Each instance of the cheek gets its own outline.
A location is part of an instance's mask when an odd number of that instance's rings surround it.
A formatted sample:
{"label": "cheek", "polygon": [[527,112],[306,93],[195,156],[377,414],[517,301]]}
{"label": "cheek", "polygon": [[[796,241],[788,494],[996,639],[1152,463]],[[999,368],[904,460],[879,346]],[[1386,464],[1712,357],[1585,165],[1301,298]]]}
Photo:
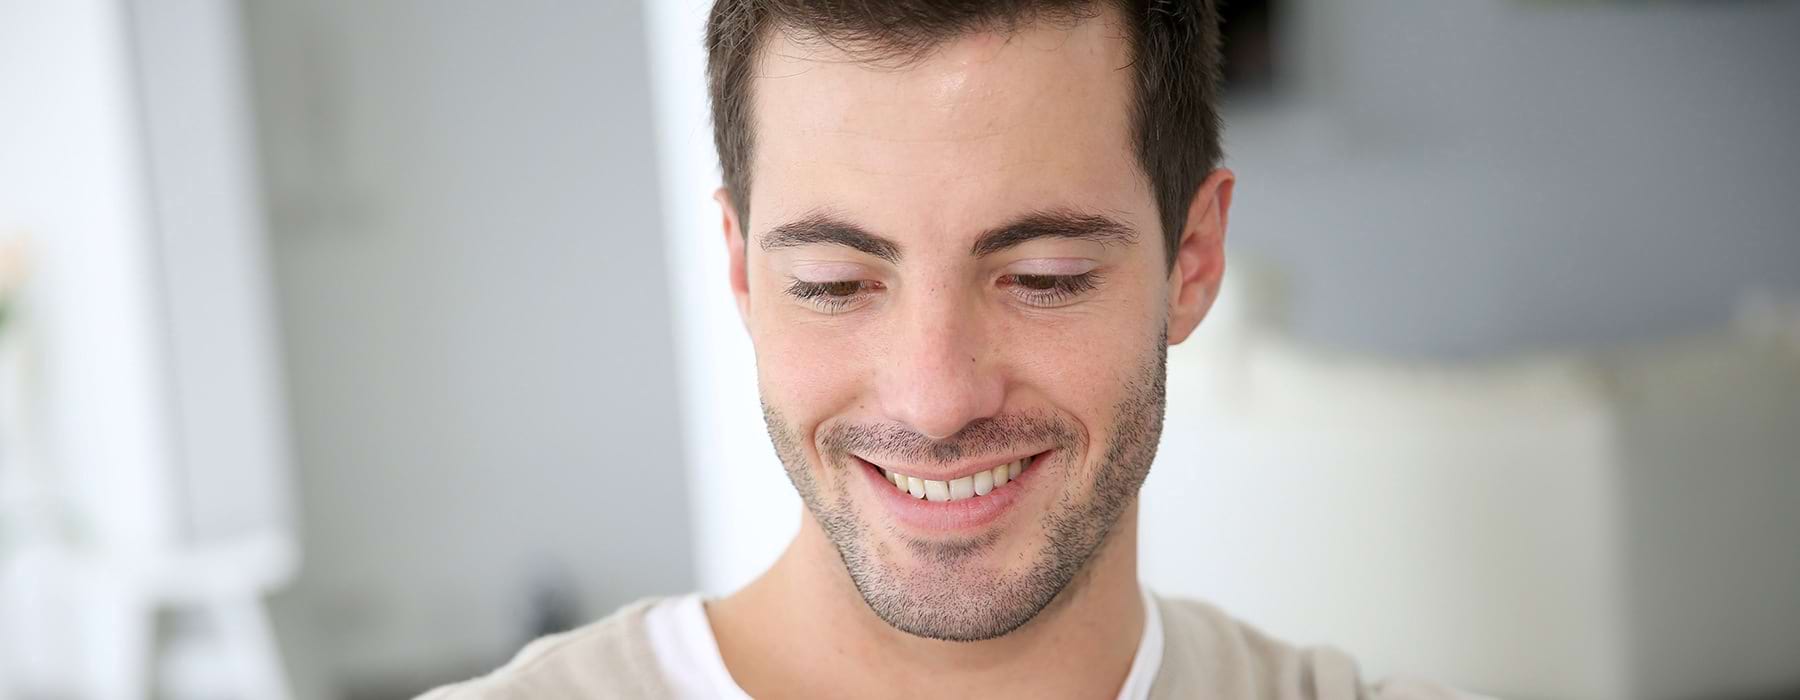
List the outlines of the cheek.
{"label": "cheek", "polygon": [[809,436],[818,423],[842,411],[856,399],[863,379],[867,377],[868,349],[861,347],[857,334],[812,321],[781,316],[772,310],[768,313],[753,315],[752,334],[758,357],[757,370],[763,400],[780,409],[796,429],[803,430]]}
{"label": "cheek", "polygon": [[1021,344],[1015,365],[1018,387],[1028,387],[1053,409],[1077,420],[1088,441],[1089,458],[1095,458],[1112,434],[1118,405],[1125,400],[1132,384],[1140,380],[1145,363],[1152,359],[1162,322],[1162,315],[1148,306],[1147,297],[1101,308],[1091,313],[1027,331],[1036,341]]}
{"label": "cheek", "polygon": [[1122,380],[1128,376],[1127,367],[1135,368],[1140,362],[1142,340],[1123,343],[1123,338],[1141,336],[1134,328],[1133,334],[1114,333],[1081,337],[1081,342],[1058,342],[1039,344],[1020,364],[1023,383],[1038,389],[1056,410],[1071,414],[1081,422],[1090,439],[1101,437],[1095,433],[1106,428],[1114,406],[1121,398]]}

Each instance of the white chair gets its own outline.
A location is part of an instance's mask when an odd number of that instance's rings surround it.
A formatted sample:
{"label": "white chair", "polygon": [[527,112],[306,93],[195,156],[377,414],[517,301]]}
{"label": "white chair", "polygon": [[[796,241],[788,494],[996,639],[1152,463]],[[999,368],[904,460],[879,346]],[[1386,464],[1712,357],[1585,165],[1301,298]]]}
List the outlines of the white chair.
{"label": "white chair", "polygon": [[1170,399],[1163,449],[1143,498],[1142,543],[1145,579],[1161,592],[1205,597],[1287,639],[1337,644],[1358,657],[1372,676],[1400,673],[1434,678],[1499,697],[1657,699],[1741,694],[1800,687],[1800,544],[1800,359],[1800,315],[1765,314],[1757,327],[1629,349],[1441,366],[1386,361],[1308,348],[1283,335],[1277,285],[1251,265],[1237,265],[1235,284],[1193,341],[1172,351]]}

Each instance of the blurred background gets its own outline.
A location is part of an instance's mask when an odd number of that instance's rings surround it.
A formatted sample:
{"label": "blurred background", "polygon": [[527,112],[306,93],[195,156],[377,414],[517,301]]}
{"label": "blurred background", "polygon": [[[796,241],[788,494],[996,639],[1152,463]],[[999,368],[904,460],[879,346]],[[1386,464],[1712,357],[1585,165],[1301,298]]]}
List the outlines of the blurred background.
{"label": "blurred background", "polygon": [[[699,39],[706,1],[244,0],[0,0],[0,698],[400,698],[494,668],[534,636],[579,625],[643,595],[733,591],[771,562],[797,525],[799,506],[761,432],[749,349],[725,285]],[[1239,0],[1228,5],[1227,159],[1238,174],[1227,290],[1196,338],[1171,352],[1169,425],[1142,503],[1142,578],[1160,593],[1207,598],[1283,639],[1343,647],[1372,675],[1415,674],[1503,698],[1800,698],[1800,115],[1800,3],[1777,1],[1647,2]]]}

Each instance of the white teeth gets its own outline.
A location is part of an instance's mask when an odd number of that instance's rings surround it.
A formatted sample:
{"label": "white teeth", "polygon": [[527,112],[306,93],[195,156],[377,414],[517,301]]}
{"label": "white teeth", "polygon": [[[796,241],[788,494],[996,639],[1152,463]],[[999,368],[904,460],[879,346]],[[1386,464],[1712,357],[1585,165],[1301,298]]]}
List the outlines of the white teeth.
{"label": "white teeth", "polygon": [[935,502],[947,502],[987,495],[1018,477],[1030,462],[1028,458],[999,466],[957,479],[945,481],[922,479],[882,469],[882,473],[897,489],[918,499],[925,499]]}
{"label": "white teeth", "polygon": [[949,482],[949,495],[951,500],[958,500],[968,498],[973,496],[973,477],[963,477]]}

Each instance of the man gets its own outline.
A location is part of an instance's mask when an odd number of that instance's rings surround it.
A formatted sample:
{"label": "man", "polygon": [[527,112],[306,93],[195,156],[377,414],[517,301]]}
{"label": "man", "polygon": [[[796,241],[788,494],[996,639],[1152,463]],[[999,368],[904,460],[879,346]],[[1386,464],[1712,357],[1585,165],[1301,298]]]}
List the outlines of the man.
{"label": "man", "polygon": [[716,601],[693,596],[642,601],[582,629],[536,641],[500,671],[430,697],[815,697],[1330,698],[1450,696],[1432,685],[1364,687],[1351,660],[1330,649],[1294,649],[1199,603],[1156,598],[1136,580],[1137,496],[1154,456],[1163,421],[1166,348],[1194,332],[1219,288],[1233,173],[1220,167],[1217,16],[1210,1],[716,0],[707,30],[712,108],[726,186],[718,192],[731,287],[754,344],[767,429],[805,508],[800,531],[776,565],[742,590]]}

